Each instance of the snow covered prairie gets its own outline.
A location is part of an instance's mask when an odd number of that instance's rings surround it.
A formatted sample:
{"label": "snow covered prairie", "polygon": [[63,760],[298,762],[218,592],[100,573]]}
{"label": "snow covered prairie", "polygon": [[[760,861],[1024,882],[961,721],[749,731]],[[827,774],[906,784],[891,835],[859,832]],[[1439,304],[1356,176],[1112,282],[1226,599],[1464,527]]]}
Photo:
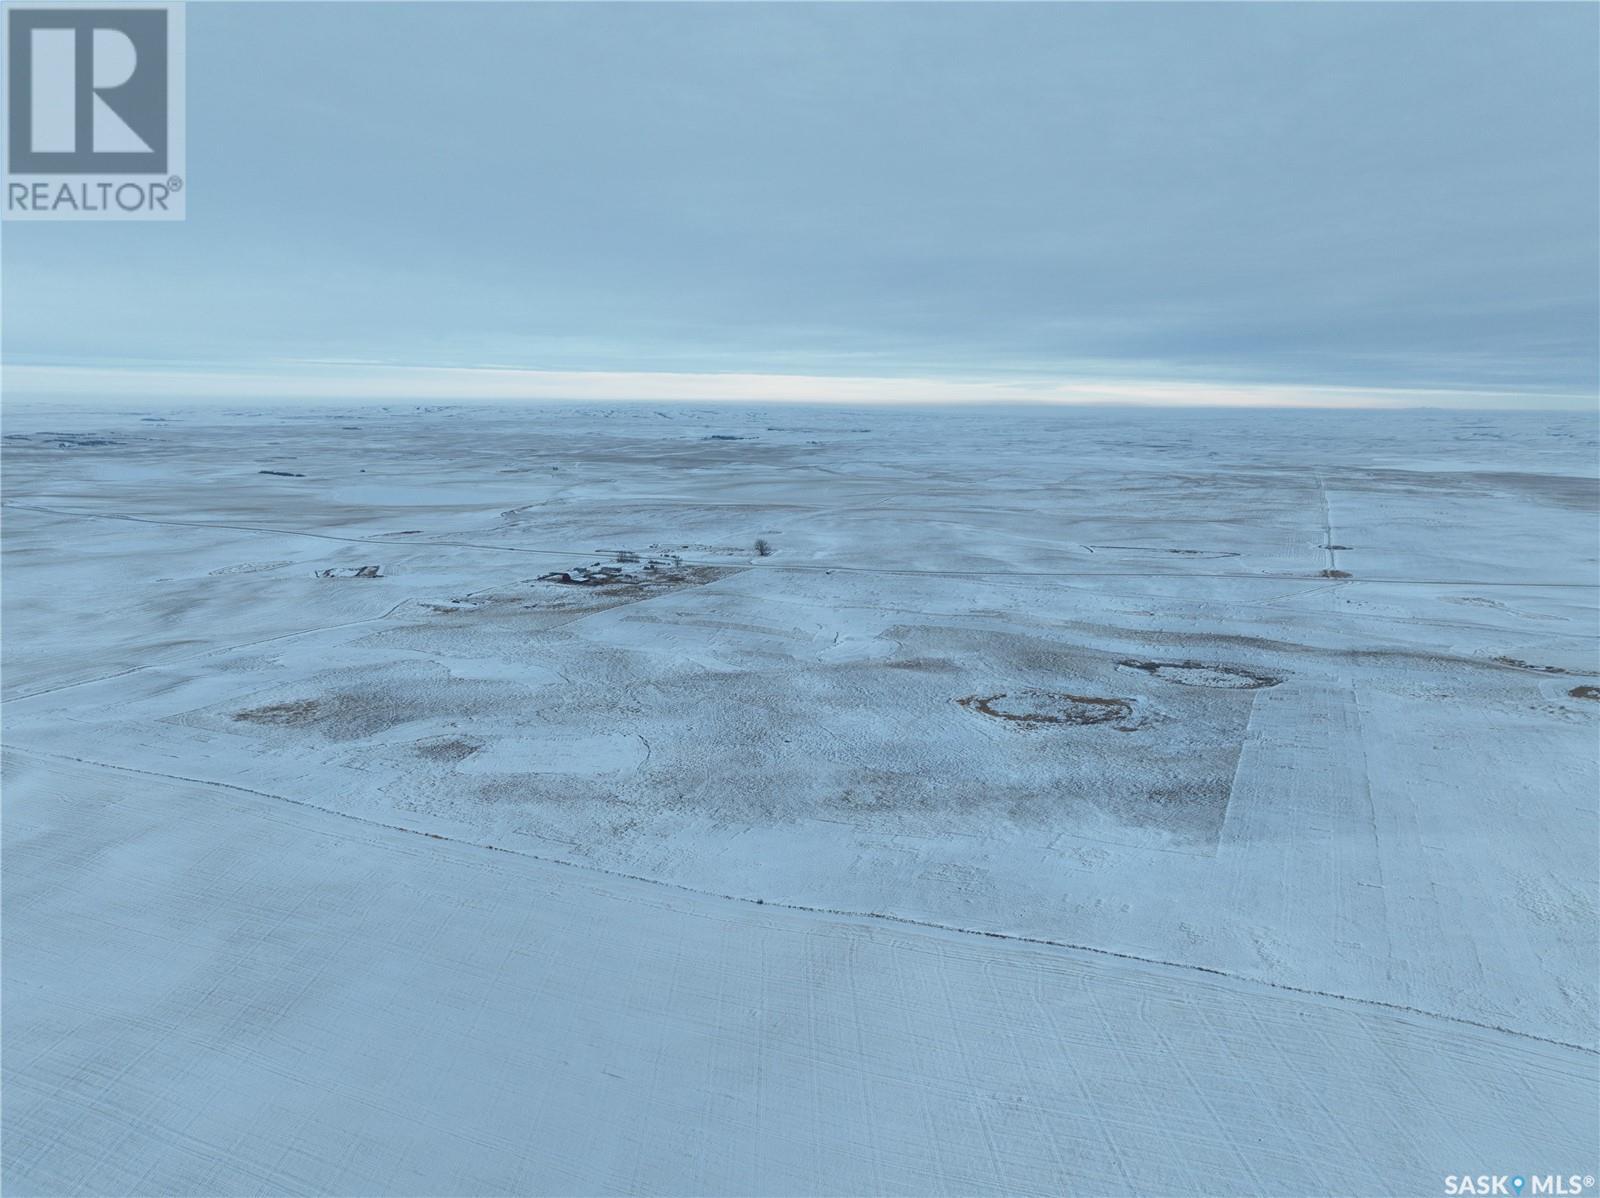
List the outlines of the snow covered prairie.
{"label": "snow covered prairie", "polygon": [[9,408],[5,428],[4,1158],[9,1193],[1441,1193],[1448,1175],[1597,1173],[1597,955],[1597,424],[1593,415],[1041,409],[463,407],[100,412]]}

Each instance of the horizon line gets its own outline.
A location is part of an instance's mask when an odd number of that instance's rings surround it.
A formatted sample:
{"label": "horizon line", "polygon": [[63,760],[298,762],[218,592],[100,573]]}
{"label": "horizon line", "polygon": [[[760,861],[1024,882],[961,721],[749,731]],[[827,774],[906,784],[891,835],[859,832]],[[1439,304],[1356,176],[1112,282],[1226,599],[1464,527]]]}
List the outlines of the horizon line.
{"label": "horizon line", "polygon": [[450,366],[380,362],[301,360],[249,365],[185,364],[122,365],[0,362],[5,392],[16,401],[154,400],[178,403],[277,400],[283,402],[676,402],[890,406],[1025,405],[1167,407],[1520,410],[1571,411],[1600,408],[1600,394],[1458,387],[1390,387],[1279,382],[1229,382],[1163,378],[1078,378],[972,379],[909,375],[874,376],[735,371],[551,370],[498,365]]}

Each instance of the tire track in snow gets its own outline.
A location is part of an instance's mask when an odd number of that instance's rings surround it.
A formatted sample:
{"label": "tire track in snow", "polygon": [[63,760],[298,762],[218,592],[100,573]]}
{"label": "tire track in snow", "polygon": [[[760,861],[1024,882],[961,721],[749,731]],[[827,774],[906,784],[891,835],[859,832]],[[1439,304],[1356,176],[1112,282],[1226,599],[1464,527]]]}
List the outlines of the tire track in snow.
{"label": "tire track in snow", "polygon": [[1142,955],[1051,938],[961,926],[889,913],[803,904],[719,892],[596,865],[543,855],[526,850],[437,833],[341,811],[305,800],[227,783],[1,744],[0,749],[25,755],[196,785],[214,787],[285,803],[381,829],[519,857],[590,873],[620,878],[707,898],[839,918],[879,921],[947,933],[1095,955],[1170,970],[1203,974],[1254,987],[1258,987],[1465,1026],[1571,1050],[1600,1058],[1600,1050],[1536,1033],[1413,1006],[1262,979],[1213,967]]}
{"label": "tire track in snow", "polygon": [[1587,1161],[1594,1063],[1590,1056],[1479,1031],[1136,966],[846,918],[809,919],[557,869],[540,862],[366,829],[352,836],[317,813],[232,794],[220,784],[174,779],[141,795],[97,764],[35,760],[8,804],[8,895],[28,916],[8,926],[6,1183],[17,1192],[1009,1194],[1428,1193],[1462,1160]]}

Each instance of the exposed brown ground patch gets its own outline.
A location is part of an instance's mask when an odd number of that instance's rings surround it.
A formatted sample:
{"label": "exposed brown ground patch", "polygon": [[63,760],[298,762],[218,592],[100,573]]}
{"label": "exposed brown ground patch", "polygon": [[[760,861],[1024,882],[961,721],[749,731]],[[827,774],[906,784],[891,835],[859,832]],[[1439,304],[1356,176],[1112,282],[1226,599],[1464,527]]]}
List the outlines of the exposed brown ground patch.
{"label": "exposed brown ground patch", "polygon": [[1127,659],[1118,664],[1124,668],[1138,670],[1178,685],[1224,689],[1257,689],[1279,685],[1283,681],[1280,677],[1234,666],[1219,665],[1192,660],[1177,662],[1146,661]]}
{"label": "exposed brown ground patch", "polygon": [[1570,673],[1561,667],[1542,665],[1536,665],[1522,660],[1507,656],[1498,656],[1493,659],[1497,663],[1515,668],[1541,673],[1557,675]]}
{"label": "exposed brown ground patch", "polygon": [[460,738],[443,738],[433,740],[416,742],[415,749],[418,755],[430,760],[454,763],[471,756],[483,747],[480,743]]}
{"label": "exposed brown ground patch", "polygon": [[1155,553],[1202,558],[1229,558],[1241,556],[1238,551],[1211,550],[1149,546],[1111,545],[1092,545],[1088,548],[1147,553]]}
{"label": "exposed brown ground patch", "polygon": [[265,725],[292,727],[309,725],[317,719],[322,705],[319,699],[305,699],[271,704],[232,713],[231,718],[236,721]]}
{"label": "exposed brown ground patch", "polygon": [[950,672],[957,668],[954,662],[944,658],[919,657],[885,661],[881,663],[884,668],[920,672]]}
{"label": "exposed brown ground patch", "polygon": [[[1133,705],[1128,699],[1084,696],[1032,690],[1022,690],[983,696],[969,696],[955,700],[959,705],[989,717],[1026,726],[1124,724],[1133,717]],[[1131,724],[1120,730],[1131,730]]]}

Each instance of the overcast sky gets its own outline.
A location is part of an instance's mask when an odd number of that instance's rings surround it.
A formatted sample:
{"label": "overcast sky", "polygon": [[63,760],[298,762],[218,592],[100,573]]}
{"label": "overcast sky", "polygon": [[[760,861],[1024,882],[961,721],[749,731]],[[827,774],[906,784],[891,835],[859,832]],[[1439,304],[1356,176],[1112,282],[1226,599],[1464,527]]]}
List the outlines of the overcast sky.
{"label": "overcast sky", "polygon": [[218,378],[318,378],[324,361],[444,368],[494,366],[541,372],[851,376],[1065,389],[1091,380],[1189,394],[1361,394],[1412,388],[1525,396],[1593,396],[1596,376],[1600,7],[1590,4],[1378,4],[677,5],[190,4],[188,15],[188,221],[181,223],[9,223],[4,230],[4,352],[13,383],[59,365],[58,379],[107,378],[100,368],[136,362]]}

